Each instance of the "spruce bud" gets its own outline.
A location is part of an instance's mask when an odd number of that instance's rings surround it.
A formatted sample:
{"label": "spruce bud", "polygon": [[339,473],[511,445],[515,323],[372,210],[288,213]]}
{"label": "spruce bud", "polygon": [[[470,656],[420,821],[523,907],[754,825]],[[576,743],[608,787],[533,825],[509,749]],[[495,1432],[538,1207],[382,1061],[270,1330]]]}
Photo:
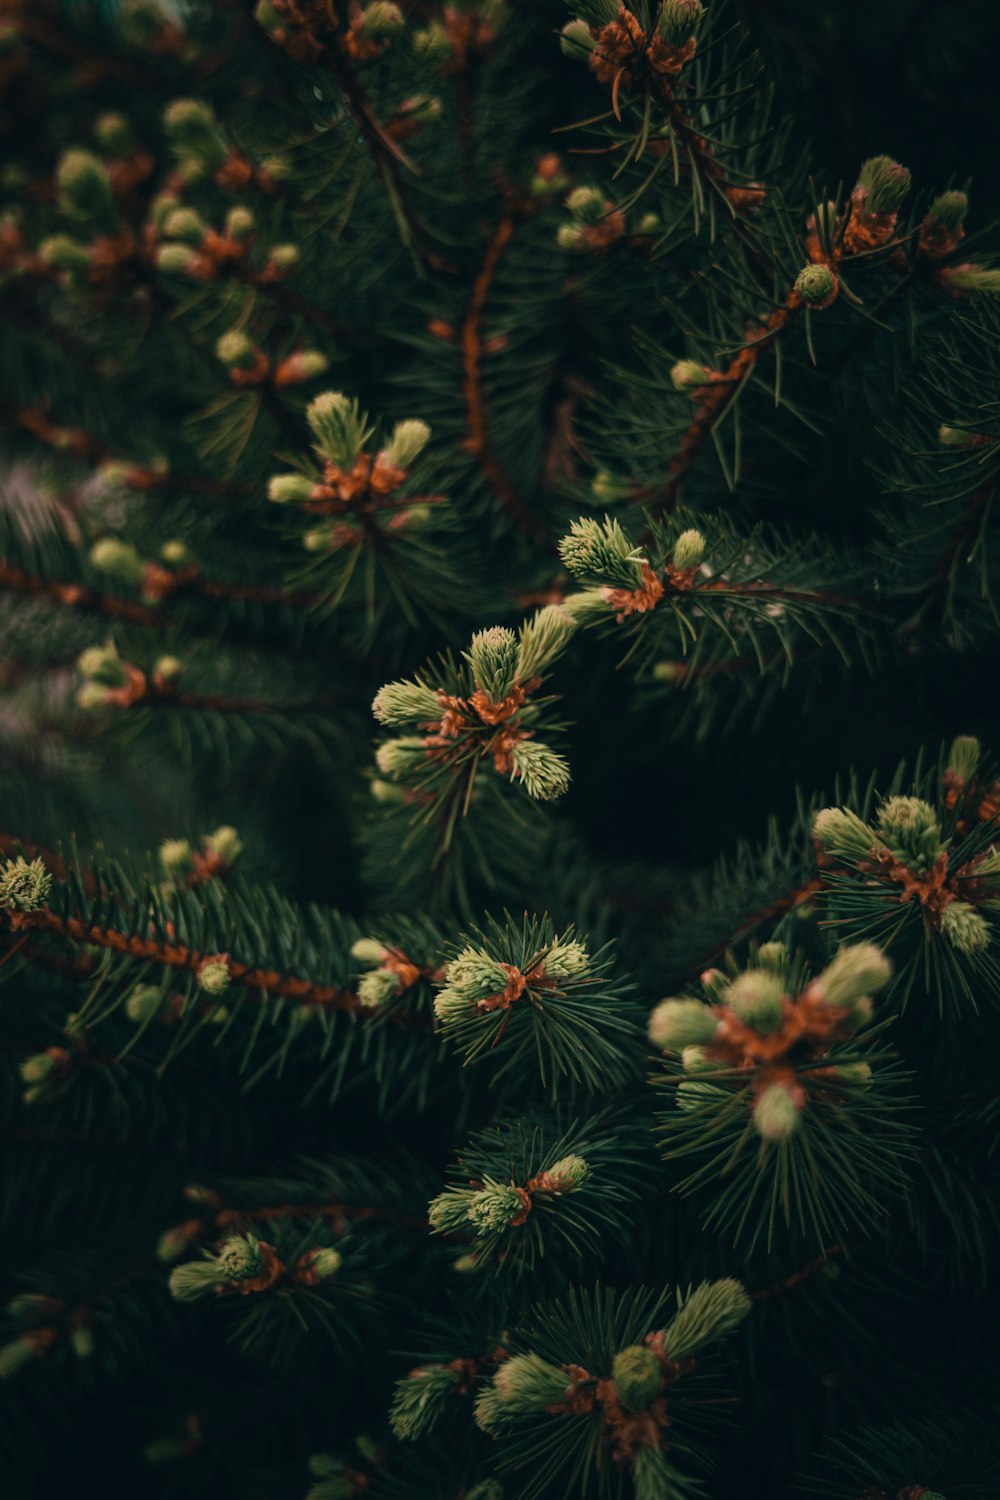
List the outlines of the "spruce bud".
{"label": "spruce bud", "polygon": [[133,545],[118,538],[108,536],[101,539],[92,546],[89,556],[90,564],[100,571],[115,576],[128,583],[136,585],[144,581],[145,565]]}
{"label": "spruce bud", "polygon": [[389,0],[370,0],[362,15],[361,34],[366,40],[377,42],[385,42],[391,39],[403,28],[405,23],[403,14],[398,5]]}
{"label": "spruce bud", "polygon": [[365,1008],[377,1009],[395,997],[399,991],[399,977],[393,970],[379,968],[371,970],[362,976],[357,987],[357,994],[360,1002]]}
{"label": "spruce bud", "polygon": [[972,736],[964,735],[955,738],[949,750],[947,771],[963,784],[968,782],[976,772],[981,758],[981,745],[978,739]]}
{"label": "spruce bud", "polygon": [[676,391],[695,391],[709,382],[711,372],[708,367],[697,361],[690,359],[682,359],[673,365],[670,372],[671,383]]}
{"label": "spruce bud", "polygon": [[618,1397],[628,1412],[644,1412],[659,1391],[662,1374],[661,1364],[652,1349],[641,1345],[634,1345],[618,1352],[614,1357],[612,1365],[612,1376]]}
{"label": "spruce bud", "polygon": [[256,361],[256,348],[251,338],[240,329],[231,329],[217,340],[215,347],[215,353],[220,362],[228,366],[243,369],[252,369]]}
{"label": "spruce bud", "polygon": [[306,419],[315,437],[317,449],[328,459],[342,469],[351,469],[369,435],[357,401],[340,392],[325,392],[312,399],[306,411]]}
{"label": "spruce bud", "polygon": [[41,858],[36,858],[30,863],[21,856],[6,860],[0,867],[0,907],[17,912],[31,912],[44,906],[48,899],[52,884],[52,878]]}
{"label": "spruce bud", "polygon": [[473,1194],[467,1209],[467,1217],[480,1235],[505,1229],[510,1226],[512,1220],[521,1213],[523,1206],[522,1201],[513,1185],[488,1182],[482,1189]]}
{"label": "spruce bud", "polygon": [[699,0],[664,0],[658,19],[658,28],[660,36],[666,45],[674,47],[682,45],[695,35],[704,15],[704,9]]}
{"label": "spruce bud", "polygon": [[268,263],[280,272],[290,272],[299,262],[301,254],[298,244],[289,242],[275,245],[271,250]]}
{"label": "spruce bud", "polygon": [[233,865],[243,850],[243,844],[236,829],[229,825],[222,825],[204,838],[204,848],[214,854],[228,866]]}
{"label": "spruce bud", "polygon": [[476,686],[494,703],[502,702],[514,685],[518,655],[518,644],[515,632],[505,627],[495,626],[477,633],[473,637],[468,651],[462,654],[472,668]]}
{"label": "spruce bud", "polygon": [[888,983],[892,973],[891,960],[871,942],[842,947],[832,961],[813,982],[820,994],[824,1004],[835,1007],[851,1007],[864,997],[875,994]]}
{"label": "spruce bud", "polygon": [[86,648],[77,659],[77,667],[83,677],[110,687],[118,687],[125,683],[126,675],[114,643],[109,641],[106,645]]}
{"label": "spruce bud", "polygon": [[879,810],[878,823],[883,840],[892,853],[909,868],[918,873],[928,873],[945,849],[935,810],[926,800],[911,796],[896,796],[887,800]]}
{"label": "spruce bud", "polygon": [[764,1140],[776,1142],[789,1138],[799,1126],[799,1111],[791,1095],[782,1084],[774,1084],[765,1089],[755,1103],[753,1110],[753,1121],[758,1133]]}
{"label": "spruce bud", "polygon": [[193,866],[193,852],[190,842],[185,839],[169,839],[161,843],[158,853],[160,865],[166,875],[173,878],[189,874]]}
{"label": "spruce bud", "polygon": [[561,605],[550,605],[541,609],[521,626],[519,633],[519,648],[515,674],[520,681],[525,682],[547,670],[562,652],[575,632],[575,622]]}
{"label": "spruce bud", "polygon": [[671,557],[672,565],[681,572],[699,567],[703,559],[706,545],[704,535],[695,529],[689,529],[680,534],[673,546]]}
{"label": "spruce bud", "polygon": [[355,940],[350,949],[351,956],[360,962],[369,965],[380,965],[386,957],[386,948],[375,939],[362,937]]}
{"label": "spruce bud", "polygon": [[742,1021],[760,1034],[766,1034],[775,1030],[781,1025],[783,1014],[782,1001],[784,990],[782,979],[776,974],[764,969],[751,969],[738,976],[732,983],[725,995],[725,1003]]}
{"label": "spruce bud", "polygon": [[163,244],[157,249],[155,257],[157,268],[168,275],[187,274],[197,262],[192,250],[180,243]]}
{"label": "spruce bud", "polygon": [[883,155],[866,160],[860,170],[855,193],[862,197],[863,212],[872,214],[894,213],[898,211],[910,188],[911,177],[908,170],[887,156]]}
{"label": "spruce bud", "polygon": [[279,504],[303,504],[309,501],[316,483],[303,474],[285,474],[271,477],[268,482],[267,494],[270,501]]}
{"label": "spruce bud", "polygon": [[404,469],[409,468],[421,453],[430,439],[431,431],[428,424],[418,419],[410,419],[399,422],[395,425],[389,442],[381,454],[386,464]]}
{"label": "spruce bud", "polygon": [[588,24],[579,18],[564,26],[560,35],[560,47],[563,54],[569,57],[579,59],[587,57],[594,49],[595,39]]}
{"label": "spruce bud", "polygon": [[225,227],[228,237],[240,244],[244,243],[254,231],[255,221],[252,212],[244,206],[235,206],[226,213]]}
{"label": "spruce bud", "polygon": [[155,985],[139,984],[129,994],[125,1003],[125,1011],[129,1020],[138,1025],[152,1021],[160,1011],[164,998],[162,990]]}
{"label": "spruce bud", "polygon": [[91,256],[89,247],[65,234],[57,234],[44,240],[39,247],[40,258],[48,265],[60,270],[79,275],[85,274],[91,267]]}
{"label": "spruce bud", "polygon": [[563,757],[538,740],[523,740],[516,743],[511,750],[512,779],[517,778],[529,797],[535,800],[549,801],[564,795],[570,784],[571,776],[570,767]]}
{"label": "spruce bud", "polygon": [[851,809],[829,807],[816,812],[813,824],[813,834],[825,851],[838,859],[857,861],[868,858],[878,841],[872,831]]}
{"label": "spruce bud", "polygon": [[982,952],[989,945],[991,934],[986,918],[971,904],[961,901],[953,901],[942,910],[940,921],[942,933],[959,952],[968,955]]}
{"label": "spruce bud", "polygon": [[191,245],[200,245],[206,233],[207,225],[195,209],[188,206],[182,206],[173,209],[165,216],[160,227],[162,234]]}
{"label": "spruce bud", "polygon": [[427,762],[427,749],[422,739],[414,736],[404,736],[387,742],[378,748],[375,758],[379,771],[384,775],[398,780],[408,778],[425,766]]}
{"label": "spruce bud", "polygon": [[590,186],[580,186],[569,193],[566,199],[566,205],[573,217],[581,225],[596,225],[602,221],[607,211],[607,207],[603,194],[598,188]]}
{"label": "spruce bud", "polygon": [[61,205],[66,212],[76,217],[87,220],[106,230],[114,229],[117,219],[108,173],[100,159],[94,153],[81,149],[70,149],[60,159],[56,174],[61,197]]}
{"label": "spruce bud", "polygon": [[197,972],[198,985],[208,994],[212,996],[218,996],[224,993],[229,986],[230,980],[230,973],[228,960],[225,954],[204,960]]}
{"label": "spruce bud", "polygon": [[711,1282],[703,1282],[686,1296],[673,1320],[664,1332],[664,1346],[672,1360],[682,1360],[697,1352],[700,1348],[733,1332],[751,1311],[752,1303],[741,1283],[731,1277]]}
{"label": "spruce bud", "polygon": [[824,264],[809,264],[799,272],[795,282],[795,288],[805,303],[815,308],[826,308],[835,298],[839,289],[837,277],[831,268]]}
{"label": "spruce bud", "polygon": [[228,154],[227,147],[219,131],[211,105],[197,99],[176,99],[167,108],[164,114],[165,128],[177,154],[195,164],[205,172],[216,172],[223,166]]}
{"label": "spruce bud", "polygon": [[372,712],[378,722],[390,727],[439,721],[443,709],[435,690],[422,683],[400,681],[387,684],[380,689],[373,701]]}
{"label": "spruce bud", "polygon": [[564,1399],[569,1379],[566,1373],[534,1353],[514,1356],[502,1363],[494,1378],[493,1387],[499,1401],[505,1410],[525,1413],[540,1412]]}
{"label": "spruce bud", "polygon": [[718,1028],[718,1018],[708,1006],[696,999],[668,999],[661,1002],[651,1013],[648,1024],[649,1037],[654,1046],[666,1052],[680,1053],[689,1046],[708,1044]]}
{"label": "spruce bud", "polygon": [[164,655],[155,660],[153,666],[154,681],[161,686],[176,682],[183,673],[184,665],[180,658],[168,655]]}

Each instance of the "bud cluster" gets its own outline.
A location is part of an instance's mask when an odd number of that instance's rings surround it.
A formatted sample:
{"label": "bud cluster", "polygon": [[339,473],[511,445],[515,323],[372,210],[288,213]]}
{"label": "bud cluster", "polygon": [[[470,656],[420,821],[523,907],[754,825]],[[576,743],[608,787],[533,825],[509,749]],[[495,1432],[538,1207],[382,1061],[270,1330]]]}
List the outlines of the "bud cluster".
{"label": "bud cluster", "polygon": [[649,1038],[660,1050],[679,1055],[684,1073],[675,1093],[678,1108],[688,1111],[724,1105],[734,1090],[746,1091],[756,1132],[766,1141],[782,1141],[796,1132],[809,1098],[819,1096],[849,1105],[851,1089],[867,1084],[871,1072],[866,1063],[838,1064],[829,1053],[872,1020],[874,994],[888,983],[892,970],[889,960],[871,943],[844,947],[818,976],[804,982],[783,945],[774,943],[759,949],[752,966],[729,977],[711,969],[701,979],[710,1003],[694,998],[665,999],[650,1015]]}
{"label": "bud cluster", "polygon": [[386,741],[375,756],[380,774],[396,781],[428,782],[443,770],[458,768],[472,758],[491,758],[496,771],[520,782],[530,797],[545,801],[562,794],[569,784],[569,769],[563,757],[535,738],[536,707],[530,697],[540,685],[542,675],[564,650],[573,633],[574,623],[560,606],[548,606],[526,621],[518,632],[497,625],[476,633],[463,657],[468,669],[452,694],[420,679],[389,683],[378,692],[372,705],[375,718],[389,729],[413,726],[425,732]]}
{"label": "bud cluster", "polygon": [[991,934],[987,913],[1000,894],[1000,863],[991,850],[964,856],[960,846],[970,818],[978,818],[980,803],[989,813],[989,798],[983,798],[977,775],[981,754],[978,740],[963,735],[953,743],[943,781],[942,809],[917,795],[893,795],[882,801],[870,825],[849,808],[825,807],[814,817],[813,834],[827,862],[844,867],[836,873],[839,879],[861,878],[868,888],[892,888],[900,904],[912,903],[920,912],[926,926],[940,934],[957,951],[969,957],[981,952],[990,944]]}

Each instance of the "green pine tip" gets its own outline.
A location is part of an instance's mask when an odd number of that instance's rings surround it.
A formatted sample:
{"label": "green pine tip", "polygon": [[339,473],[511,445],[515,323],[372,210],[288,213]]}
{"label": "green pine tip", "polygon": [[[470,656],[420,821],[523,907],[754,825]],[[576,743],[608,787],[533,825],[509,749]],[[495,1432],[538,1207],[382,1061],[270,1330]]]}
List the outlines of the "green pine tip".
{"label": "green pine tip", "polygon": [[0,867],[0,908],[18,912],[31,912],[43,907],[47,902],[52,886],[52,879],[41,857],[36,858],[29,863],[23,856],[6,859]]}
{"label": "green pine tip", "polygon": [[795,288],[806,304],[813,305],[823,304],[831,299],[838,286],[836,275],[827,264],[810,264],[801,269],[795,280]]}
{"label": "green pine tip", "polygon": [[361,34],[368,40],[379,42],[386,41],[398,34],[405,26],[405,19],[401,8],[391,0],[370,0],[362,14]]}
{"label": "green pine tip", "polygon": [[782,1024],[784,985],[780,974],[764,968],[748,970],[735,978],[723,997],[726,1004],[740,1019],[759,1033],[766,1034],[777,1029]]}
{"label": "green pine tip", "polygon": [[672,549],[671,560],[674,567],[680,571],[685,571],[696,568],[701,564],[705,553],[706,541],[702,533],[694,529],[688,529],[681,533],[676,540]]}
{"label": "green pine tip", "polygon": [[868,213],[890,213],[898,211],[910,188],[911,174],[906,168],[889,157],[884,155],[868,159],[863,163],[858,176],[857,189],[861,189],[864,195],[862,211]]}
{"label": "green pine tip", "polygon": [[933,200],[928,211],[928,217],[934,224],[951,233],[961,228],[968,211],[969,203],[968,194],[957,189],[940,195]]}
{"label": "green pine tip", "polygon": [[234,328],[220,336],[216,342],[215,353],[220,362],[228,366],[242,368],[253,365],[256,353],[256,349],[252,339],[242,330]]}
{"label": "green pine tip", "polygon": [[158,851],[159,864],[166,875],[173,877],[189,873],[193,866],[193,851],[189,840],[182,839],[169,839],[162,842]]}
{"label": "green pine tip", "polygon": [[814,982],[824,1004],[834,1007],[851,1007],[863,998],[873,995],[886,986],[891,978],[893,970],[892,962],[884,952],[872,943],[861,943],[842,947]]}
{"label": "green pine tip", "polygon": [[89,561],[98,570],[117,577],[128,583],[137,584],[144,580],[145,566],[136,549],[132,544],[119,538],[109,536],[100,539],[90,548]]}
{"label": "green pine tip", "polygon": [[670,373],[671,383],[676,391],[689,391],[698,389],[706,384],[710,375],[709,369],[703,363],[690,359],[683,359],[676,362],[672,367]]}
{"label": "green pine tip", "polygon": [[660,10],[657,23],[660,36],[667,46],[680,46],[687,42],[697,31],[705,15],[705,11],[699,0],[664,0]]}
{"label": "green pine tip", "polygon": [[949,749],[947,769],[963,783],[968,782],[975,773],[980,763],[982,752],[981,743],[975,736],[961,735],[954,739]]}
{"label": "green pine tip", "polygon": [[650,1348],[640,1345],[634,1345],[618,1352],[614,1357],[612,1365],[612,1376],[618,1397],[627,1411],[636,1413],[646,1410],[659,1391],[662,1374],[662,1368],[659,1360]]}
{"label": "green pine tip", "polygon": [[648,1036],[653,1045],[666,1052],[681,1053],[689,1046],[704,1045],[711,1041],[718,1027],[718,1017],[699,999],[671,999],[663,1000],[652,1012],[648,1022]]}
{"label": "green pine tip", "polygon": [[845,808],[829,807],[819,810],[814,816],[812,833],[824,850],[837,858],[855,861],[866,859],[878,843],[875,834],[852,810]]}
{"label": "green pine tip", "polygon": [[499,703],[509,694],[515,683],[518,657],[518,640],[515,632],[507,627],[493,626],[474,634],[469,649],[463,656],[471,667],[476,685],[493,703]]}
{"label": "green pine tip", "polygon": [[218,996],[225,992],[229,986],[231,977],[228,962],[225,958],[219,957],[205,961],[198,970],[197,977],[199,986],[209,995]]}
{"label": "green pine tip", "polygon": [[575,220],[584,225],[594,225],[603,220],[607,211],[607,206],[602,192],[594,186],[581,185],[570,192],[566,198],[566,205]]}
{"label": "green pine tip", "polygon": [[473,1194],[468,1203],[466,1215],[478,1236],[507,1229],[515,1217],[522,1211],[523,1205],[514,1185],[488,1182],[484,1187]]}
{"label": "green pine tip", "polygon": [[516,743],[511,750],[512,780],[516,779],[532,800],[549,801],[561,797],[568,789],[571,779],[570,767],[564,758],[542,742],[531,738]]}
{"label": "green pine tip", "polygon": [[765,1089],[758,1098],[753,1109],[753,1123],[758,1133],[765,1141],[778,1142],[789,1138],[799,1127],[799,1110],[789,1091],[782,1084],[774,1084]]}
{"label": "green pine tip", "polygon": [[560,49],[564,55],[577,59],[589,56],[595,45],[595,39],[587,22],[578,18],[566,23],[560,34]]}
{"label": "green pine tip", "polygon": [[443,708],[434,689],[418,682],[398,681],[384,685],[375,696],[372,705],[372,714],[378,722],[388,727],[434,722],[440,719]]}
{"label": "green pine tip", "polygon": [[990,927],[984,915],[969,903],[957,900],[944,907],[940,919],[941,932],[954,948],[966,956],[970,956],[981,953],[989,946],[991,938]]}
{"label": "green pine tip", "polygon": [[357,399],[349,397],[344,392],[328,391],[315,396],[306,409],[306,420],[316,439],[316,446],[325,457],[342,469],[350,469],[354,464],[368,435],[364,416],[360,411]]}
{"label": "green pine tip", "polygon": [[221,825],[203,839],[205,849],[217,855],[228,866],[233,865],[243,851],[244,845],[236,829],[230,825]]}
{"label": "green pine tip", "polygon": [[387,464],[404,469],[409,468],[425,448],[431,436],[431,430],[427,423],[418,419],[409,419],[396,423],[391,438],[381,454]]}

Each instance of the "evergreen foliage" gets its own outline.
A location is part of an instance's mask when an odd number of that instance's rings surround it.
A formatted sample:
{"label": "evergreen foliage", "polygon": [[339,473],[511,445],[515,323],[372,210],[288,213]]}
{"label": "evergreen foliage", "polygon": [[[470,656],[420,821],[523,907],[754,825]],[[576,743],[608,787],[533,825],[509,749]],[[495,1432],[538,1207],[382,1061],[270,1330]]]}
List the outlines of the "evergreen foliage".
{"label": "evergreen foliage", "polygon": [[1000,641],[1000,317],[992,71],[1000,29],[991,6],[668,0],[113,0],[0,0],[0,995],[3,1242],[0,1252],[0,1489],[13,1500],[42,1500],[89,1480],[103,1494],[305,1500],[989,1500],[1000,1478],[996,1269],[1000,1252],[1000,1119],[993,1061],[1000,1036],[1000,717],[990,688]]}

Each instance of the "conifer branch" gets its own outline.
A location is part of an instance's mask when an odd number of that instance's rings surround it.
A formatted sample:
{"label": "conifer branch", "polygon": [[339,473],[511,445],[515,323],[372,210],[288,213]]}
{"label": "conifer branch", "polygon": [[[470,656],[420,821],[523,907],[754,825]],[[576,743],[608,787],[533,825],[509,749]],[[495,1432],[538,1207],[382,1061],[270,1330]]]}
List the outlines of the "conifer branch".
{"label": "conifer branch", "polygon": [[[40,932],[78,944],[100,947],[146,962],[156,962],[185,973],[198,974],[212,961],[212,955],[178,945],[59,915],[45,906],[29,912],[11,912],[9,916],[12,927]],[[344,1011],[361,1014],[370,1013],[371,1008],[363,1006],[355,993],[337,986],[320,984],[310,980],[286,975],[233,959],[227,959],[229,983],[262,995],[270,995],[306,1007],[327,1011]]]}
{"label": "conifer branch", "polygon": [[518,529],[539,541],[548,535],[536,518],[532,516],[498,457],[490,435],[487,408],[482,379],[482,321],[496,271],[520,220],[534,213],[534,205],[508,195],[506,206],[497,226],[488,243],[482,263],[473,284],[460,336],[467,426],[466,448],[479,462],[489,485]]}

